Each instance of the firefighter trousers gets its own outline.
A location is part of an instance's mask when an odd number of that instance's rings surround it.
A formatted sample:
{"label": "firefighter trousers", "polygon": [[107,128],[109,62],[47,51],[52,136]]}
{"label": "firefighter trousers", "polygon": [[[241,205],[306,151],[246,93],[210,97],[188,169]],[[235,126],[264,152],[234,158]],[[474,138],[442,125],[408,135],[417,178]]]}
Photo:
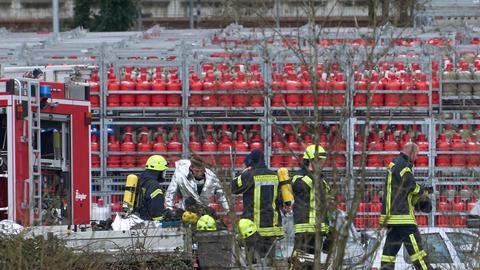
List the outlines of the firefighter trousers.
{"label": "firefighter trousers", "polygon": [[381,270],[393,270],[395,267],[395,262],[396,256],[401,247],[403,243],[410,256],[410,260],[417,270],[431,270],[433,269],[428,260],[426,252],[423,250],[419,231],[416,225],[389,225],[387,227],[388,231],[385,243],[381,260]]}

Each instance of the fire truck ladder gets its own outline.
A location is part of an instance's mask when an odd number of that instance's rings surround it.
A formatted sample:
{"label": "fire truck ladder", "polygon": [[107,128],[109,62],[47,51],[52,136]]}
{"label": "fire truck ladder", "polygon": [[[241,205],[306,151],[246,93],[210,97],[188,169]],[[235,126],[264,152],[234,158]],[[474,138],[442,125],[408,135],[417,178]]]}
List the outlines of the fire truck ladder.
{"label": "fire truck ladder", "polygon": [[19,94],[20,98],[25,89],[27,94],[27,113],[28,133],[25,141],[28,145],[29,177],[26,181],[29,187],[28,191],[29,205],[29,219],[31,225],[37,225],[41,224],[42,214],[42,192],[41,169],[41,148],[40,105],[40,92],[38,80],[26,79],[15,80],[20,84]]}

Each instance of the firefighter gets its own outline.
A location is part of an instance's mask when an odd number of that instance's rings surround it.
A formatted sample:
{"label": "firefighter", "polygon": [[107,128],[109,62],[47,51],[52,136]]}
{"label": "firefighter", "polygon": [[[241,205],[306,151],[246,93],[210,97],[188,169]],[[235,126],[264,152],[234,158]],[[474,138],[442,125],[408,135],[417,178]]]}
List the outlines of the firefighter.
{"label": "firefighter", "polygon": [[[313,266],[313,261],[307,262],[300,264],[297,257],[299,253],[315,254],[315,245],[316,213],[318,207],[328,207],[315,204],[318,202],[315,186],[314,168],[318,168],[313,162],[317,162],[319,169],[323,168],[327,157],[326,152],[322,146],[309,145],[306,149],[303,156],[302,169],[292,177],[292,189],[294,198],[294,202],[292,207],[293,212],[295,235],[295,242],[292,257],[292,269],[306,269]],[[330,188],[328,184],[323,178],[320,171],[320,182],[324,192],[327,196],[324,201],[328,203]],[[327,236],[329,232],[328,219],[325,218],[325,221],[320,224],[321,233],[325,236]],[[328,250],[328,241],[326,237],[322,246],[324,250]]]}
{"label": "firefighter", "polygon": [[[176,196],[178,193],[181,197],[180,208],[184,210],[189,210],[195,212],[200,216],[204,214],[212,214],[210,211],[209,205],[211,197],[215,196],[217,202],[222,205],[223,209],[228,213],[229,207],[220,182],[214,172],[207,168],[202,159],[195,157],[189,160],[185,159],[176,162],[176,168],[166,193],[165,202],[166,209],[173,210]],[[187,209],[189,205],[196,210]]]}
{"label": "firefighter", "polygon": [[162,189],[160,183],[165,181],[168,161],[162,156],[158,155],[153,155],[147,160],[144,172],[140,175],[137,187],[138,198],[136,201],[136,206],[133,212],[137,212],[141,219],[158,221],[163,219],[164,209],[164,194]]}
{"label": "firefighter", "polygon": [[251,244],[247,243],[249,249],[254,249],[261,258],[265,258],[268,254],[267,265],[272,257],[272,247],[277,237],[283,236],[283,229],[281,226],[281,217],[279,211],[281,200],[278,176],[276,173],[266,167],[263,152],[257,149],[252,151],[246,158],[244,162],[246,167],[241,174],[231,181],[232,194],[243,194],[243,211],[242,218],[251,220],[256,225],[259,236],[257,241]]}
{"label": "firefighter", "polygon": [[415,203],[414,198],[425,195],[426,189],[421,187],[415,180],[412,170],[413,164],[417,156],[419,149],[415,143],[407,143],[402,151],[388,166],[388,174],[385,183],[385,189],[382,202],[383,202],[382,210],[380,218],[380,223],[384,225],[388,230],[381,260],[381,269],[386,270],[395,268],[395,262],[396,256],[403,242],[416,269],[428,270],[433,269],[429,263],[426,252],[423,250],[421,240],[414,213]]}
{"label": "firefighter", "polygon": [[251,263],[257,260],[260,260],[261,258],[254,248],[259,238],[258,230],[256,225],[251,219],[241,218],[238,223],[238,233],[244,244],[246,249],[245,252],[247,262]]}

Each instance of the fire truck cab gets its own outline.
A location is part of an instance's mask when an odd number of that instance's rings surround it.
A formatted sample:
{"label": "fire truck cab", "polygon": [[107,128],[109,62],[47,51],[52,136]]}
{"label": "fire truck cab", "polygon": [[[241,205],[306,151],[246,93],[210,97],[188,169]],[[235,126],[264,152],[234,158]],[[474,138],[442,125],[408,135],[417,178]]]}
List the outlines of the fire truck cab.
{"label": "fire truck cab", "polygon": [[58,82],[49,82],[22,78],[20,79],[0,79],[0,220],[8,219],[23,225],[55,225],[88,224],[90,220],[91,185],[90,166],[90,125],[91,119],[88,87]]}

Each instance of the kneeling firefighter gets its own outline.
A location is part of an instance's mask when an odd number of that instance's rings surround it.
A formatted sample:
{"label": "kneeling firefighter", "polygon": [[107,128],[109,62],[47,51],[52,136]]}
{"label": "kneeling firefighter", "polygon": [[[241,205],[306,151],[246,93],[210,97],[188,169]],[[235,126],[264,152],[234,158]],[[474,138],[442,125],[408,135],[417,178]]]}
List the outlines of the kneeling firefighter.
{"label": "kneeling firefighter", "polygon": [[246,258],[248,263],[251,263],[255,261],[260,261],[261,257],[254,247],[259,239],[258,229],[255,223],[251,219],[241,218],[238,223],[238,231],[240,238],[244,241],[246,253]]}
{"label": "kneeling firefighter", "polygon": [[123,206],[126,211],[136,213],[144,220],[152,220],[157,221],[162,220],[165,208],[164,207],[164,193],[160,185],[161,182],[165,182],[167,166],[167,161],[163,156],[157,155],[153,155],[147,160],[144,171],[139,178],[135,175],[128,175],[127,180],[123,203]]}

